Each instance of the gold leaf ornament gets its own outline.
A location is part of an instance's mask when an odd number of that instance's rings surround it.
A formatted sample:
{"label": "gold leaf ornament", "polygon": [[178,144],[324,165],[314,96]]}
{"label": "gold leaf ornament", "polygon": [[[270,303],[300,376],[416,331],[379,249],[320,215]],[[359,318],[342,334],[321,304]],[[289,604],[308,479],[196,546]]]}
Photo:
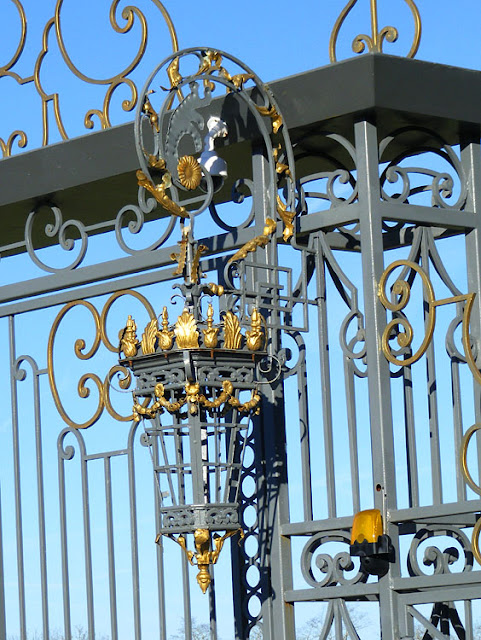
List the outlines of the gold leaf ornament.
{"label": "gold leaf ornament", "polygon": [[144,355],[149,354],[153,354],[155,351],[155,346],[157,335],[158,330],[157,319],[153,318],[149,323],[145,329],[142,338],[141,342],[142,352]]}
{"label": "gold leaf ornament", "polygon": [[166,211],[183,219],[188,218],[188,213],[185,208],[172,201],[166,193],[166,189],[170,187],[171,183],[171,178],[169,173],[165,172],[162,178],[162,182],[156,185],[149,179],[143,171],[139,169],[136,173],[138,184],[152,194],[155,199]]}
{"label": "gold leaf ornament", "polygon": [[198,406],[200,397],[200,387],[199,383],[192,383],[186,382],[185,386],[186,396],[187,401],[189,404],[189,412],[193,415],[197,414],[198,410]]}
{"label": "gold leaf ornament", "polygon": [[258,236],[247,242],[228,260],[228,264],[244,258],[251,252],[255,252],[258,247],[265,247],[269,243],[270,237],[276,230],[276,222],[270,218],[266,218],[266,225],[264,228],[264,235]]}
{"label": "gold leaf ornament", "polygon": [[228,311],[224,317],[224,349],[240,349],[242,337],[240,328],[240,324],[238,318],[232,312]]}
{"label": "gold leaf ornament", "polygon": [[179,316],[175,326],[175,335],[178,348],[184,349],[199,348],[199,333],[197,330],[197,325],[194,316],[186,309],[184,309],[183,313]]}
{"label": "gold leaf ornament", "polygon": [[277,211],[279,216],[284,223],[283,238],[286,243],[292,236],[294,231],[293,221],[295,217],[296,213],[295,211],[289,211],[287,205],[283,203],[279,195],[277,195]]}
{"label": "gold leaf ornament", "polygon": [[189,190],[195,190],[200,184],[202,176],[201,168],[197,159],[192,156],[184,156],[179,159],[177,168],[180,184]]}

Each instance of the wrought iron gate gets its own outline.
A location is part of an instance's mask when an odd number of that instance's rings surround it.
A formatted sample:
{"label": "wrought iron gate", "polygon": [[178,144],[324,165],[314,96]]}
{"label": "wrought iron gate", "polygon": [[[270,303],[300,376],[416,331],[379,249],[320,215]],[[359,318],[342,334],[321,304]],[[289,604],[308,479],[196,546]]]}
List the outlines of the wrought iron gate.
{"label": "wrought iron gate", "polygon": [[[0,532],[0,637],[87,638],[156,638],[193,637],[199,624],[207,624],[211,638],[294,639],[305,608],[325,611],[318,637],[409,639],[417,621],[427,638],[472,638],[480,599],[479,512],[481,447],[476,435],[480,420],[481,249],[480,73],[375,53],[274,83],[269,88],[238,60],[210,48],[180,51],[174,51],[148,79],[137,107],[135,143],[131,124],[2,161],[1,210],[5,219],[1,321],[5,410],[0,432],[2,450]],[[209,484],[207,437],[211,433],[230,451],[230,436],[242,445],[244,459],[240,480],[236,475],[240,457],[215,450],[216,496],[226,468],[240,497],[239,520],[216,505],[215,524],[230,534],[240,527],[243,536],[224,543],[231,549],[208,559],[204,597],[189,564],[194,537],[155,536],[169,531],[166,517],[188,505],[188,481]],[[221,334],[224,342],[210,379],[194,390],[170,372],[195,364],[170,354],[183,308],[176,308],[171,285],[181,278],[182,305],[203,330],[204,342],[183,343],[177,352],[200,349],[195,367],[207,367]],[[379,572],[349,553],[354,514],[377,508],[393,552],[383,556]],[[180,439],[186,435],[174,401],[180,393],[205,441],[197,473]],[[142,356],[160,355],[160,372],[142,380],[134,364],[140,342],[132,336],[132,354],[124,348],[126,317],[143,329]],[[222,408],[248,416],[232,437]],[[169,433],[177,441],[176,461],[160,463]],[[238,338],[228,343],[225,316],[238,318]],[[351,605],[365,602],[369,624],[362,629]],[[162,407],[174,417],[152,427]],[[157,483],[162,472],[169,477],[169,489]],[[172,533],[184,532],[175,513]],[[132,390],[137,384],[138,402],[133,413]],[[446,78],[457,90],[446,96]],[[148,348],[148,326],[156,330]],[[201,312],[205,295],[212,306]],[[228,373],[232,386],[221,386]],[[225,324],[213,325],[218,313]]]}

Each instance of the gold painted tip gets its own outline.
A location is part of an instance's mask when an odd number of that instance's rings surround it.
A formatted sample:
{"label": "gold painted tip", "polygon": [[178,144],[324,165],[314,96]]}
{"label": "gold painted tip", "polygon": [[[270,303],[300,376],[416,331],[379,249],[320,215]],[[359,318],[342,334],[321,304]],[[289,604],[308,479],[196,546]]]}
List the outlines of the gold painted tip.
{"label": "gold painted tip", "polygon": [[199,572],[197,576],[197,581],[204,595],[209,587],[211,582],[211,578],[209,573],[208,570],[203,568]]}

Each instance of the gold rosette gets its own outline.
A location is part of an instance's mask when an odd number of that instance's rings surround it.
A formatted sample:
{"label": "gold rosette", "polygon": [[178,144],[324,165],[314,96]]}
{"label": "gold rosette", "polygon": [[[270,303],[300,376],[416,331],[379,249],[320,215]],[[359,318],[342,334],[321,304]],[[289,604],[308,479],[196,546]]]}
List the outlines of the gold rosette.
{"label": "gold rosette", "polygon": [[177,169],[180,183],[189,190],[195,190],[199,185],[202,177],[201,168],[196,158],[192,156],[182,156],[179,160]]}

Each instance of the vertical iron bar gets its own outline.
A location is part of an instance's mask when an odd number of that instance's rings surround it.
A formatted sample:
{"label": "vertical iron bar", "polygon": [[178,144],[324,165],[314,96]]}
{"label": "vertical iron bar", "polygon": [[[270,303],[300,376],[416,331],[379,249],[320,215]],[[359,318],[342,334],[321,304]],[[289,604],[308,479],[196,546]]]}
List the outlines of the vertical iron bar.
{"label": "vertical iron bar", "polygon": [[[171,465],[169,464],[169,460],[167,448],[165,442],[164,430],[161,429],[159,423],[159,432],[158,439],[160,442],[164,462],[165,472],[173,504],[177,503],[176,502],[175,494],[172,477]],[[158,468],[159,463],[158,456],[158,452],[157,437],[153,435],[152,439],[154,440],[157,453],[156,460],[156,468]],[[177,433],[177,430],[174,430],[174,433]]]}
{"label": "vertical iron bar", "polygon": [[[470,330],[472,335],[478,337],[478,367],[480,367],[479,350],[481,331],[481,221],[479,217],[481,213],[481,145],[480,141],[481,133],[479,126],[465,125],[460,132],[461,158],[467,181],[468,193],[466,204],[466,209],[476,214],[476,226],[466,233],[466,247],[468,291],[476,293],[473,310],[471,317],[471,325]],[[481,386],[474,380],[474,390],[475,422],[481,422]],[[481,439],[478,432],[477,441],[478,478],[481,479]],[[458,463],[456,469],[458,476],[462,477],[462,472]]]}
{"label": "vertical iron bar", "polygon": [[95,624],[94,607],[93,584],[93,567],[92,560],[91,537],[89,498],[88,473],[88,463],[85,452],[82,450],[81,459],[82,498],[83,510],[84,532],[85,566],[86,594],[87,604],[87,620],[89,637],[95,638]]}
{"label": "vertical iron bar", "polygon": [[211,578],[211,582],[208,589],[209,605],[210,631],[210,640],[217,640],[217,626],[216,603],[215,587],[214,572],[214,566],[209,564],[209,573]]}
{"label": "vertical iron bar", "polygon": [[[432,484],[433,504],[441,504],[443,500],[443,493],[441,471],[440,438],[438,414],[437,389],[434,341],[431,340],[426,351],[425,357],[426,361],[426,371],[427,393],[429,416],[428,414],[431,457],[431,470]],[[422,268],[429,277],[430,269],[428,244],[426,234],[431,232],[427,229],[423,229],[421,244],[421,260]],[[429,318],[428,304],[424,303],[424,313],[425,329],[427,329]],[[427,291],[423,290],[424,297]]]}
{"label": "vertical iron bar", "polygon": [[302,484],[304,517],[304,521],[313,520],[312,491],[311,466],[310,445],[309,414],[308,393],[306,363],[306,350],[304,342],[301,350],[301,346],[299,356],[300,361],[297,377],[297,382],[299,397],[299,415],[300,437],[301,461]]}
{"label": "vertical iron bar", "polygon": [[[280,534],[281,525],[289,521],[289,507],[287,478],[285,402],[283,381],[279,380],[266,389],[261,409],[262,429],[256,431],[256,446],[262,436],[265,465],[264,491],[260,492],[258,503],[258,514],[263,516],[264,522],[259,528],[259,553],[260,563],[268,588],[268,595],[262,605],[264,640],[292,640],[295,636],[294,605],[285,603],[282,593],[292,588],[292,564],[290,539]],[[270,173],[271,169],[262,151],[256,148],[253,152],[253,171],[255,188],[253,196],[256,215],[257,232],[261,233],[269,210],[269,185],[275,184],[275,176]],[[267,280],[273,291],[273,304],[272,321],[279,324],[278,301],[278,278],[275,268],[277,264],[277,243],[274,238],[264,251],[255,254],[257,264],[267,266]],[[280,331],[272,330],[272,353],[277,353],[281,346]]]}
{"label": "vertical iron bar", "polygon": [[[158,596],[159,622],[160,640],[162,640],[167,637],[166,619],[165,589],[164,549],[164,541],[162,536],[159,536],[156,552],[157,568]],[[153,466],[154,498],[154,506],[156,530],[159,532],[162,526],[162,522],[160,510],[162,498],[158,472],[159,464],[159,455],[158,438],[150,435],[149,440],[151,448]],[[154,419],[157,429],[161,433],[161,426],[158,414]],[[164,436],[159,435],[159,439]],[[169,486],[172,486],[170,480]],[[174,500],[173,494],[171,499]],[[169,473],[169,479],[171,478]]]}
{"label": "vertical iron bar", "polygon": [[129,433],[128,446],[128,467],[129,489],[130,526],[131,536],[131,551],[132,573],[132,586],[135,640],[141,640],[141,622],[140,599],[139,557],[138,544],[137,506],[136,499],[135,463],[134,456],[134,442],[137,429],[133,425]]}
{"label": "vertical iron bar", "polygon": [[217,417],[214,415],[212,427],[214,431],[213,437],[215,449],[215,460],[214,458],[215,466],[215,502],[220,502],[221,486],[221,435],[219,426],[217,422]]}
{"label": "vertical iron bar", "polygon": [[200,417],[197,415],[189,417],[189,434],[190,456],[192,476],[193,498],[193,503],[198,505],[203,504],[205,500],[204,479],[204,470],[203,459],[205,455],[203,441],[203,430],[201,427]]}
{"label": "vertical iron bar", "polygon": [[396,562],[391,564],[389,573],[379,579],[381,633],[384,640],[395,640],[399,637],[398,606],[395,593],[390,586],[390,578],[400,576],[398,533],[397,528],[389,522],[389,510],[397,507],[391,397],[390,368],[381,348],[381,337],[386,324],[386,314],[378,298],[378,283],[384,268],[382,221],[380,194],[378,142],[376,125],[368,121],[359,121],[355,125],[356,164],[360,212],[361,249],[368,377],[368,384],[374,490],[374,503],[384,516],[385,532],[390,536],[397,551]]}
{"label": "vertical iron bar", "polygon": [[16,520],[16,542],[19,609],[20,640],[27,640],[24,563],[22,507],[20,472],[19,425],[16,372],[15,339],[15,325],[14,316],[9,316],[9,337],[11,394],[13,450],[14,467],[15,504]]}
{"label": "vertical iron bar", "polygon": [[180,550],[182,569],[183,599],[184,607],[183,605],[184,615],[184,626],[185,638],[192,638],[192,622],[191,601],[190,592],[189,569],[189,564],[184,552]]}
{"label": "vertical iron bar", "polygon": [[405,427],[406,449],[407,463],[409,507],[415,507],[419,506],[419,483],[415,426],[412,374],[412,370],[410,366],[403,367],[403,391],[404,411]]}
{"label": "vertical iron bar", "polygon": [[114,546],[113,523],[112,490],[111,463],[111,459],[109,455],[104,458],[104,475],[105,483],[106,505],[107,529],[108,551],[109,581],[110,607],[111,629],[111,636],[112,640],[117,640],[118,636],[117,604],[116,591],[115,566],[115,555]]}
{"label": "vertical iron bar", "polygon": [[39,382],[39,375],[46,372],[45,370],[39,371],[36,367],[33,372],[34,396],[35,433],[36,441],[37,479],[38,514],[39,528],[39,545],[42,601],[42,612],[43,630],[44,638],[49,638],[48,586],[47,577],[47,560],[46,556],[47,552],[45,514],[45,503],[43,473],[43,462],[42,439],[40,403]]}
{"label": "vertical iron bar", "polygon": [[[463,434],[462,398],[461,393],[460,368],[459,361],[455,358],[451,360],[451,380],[453,408],[454,438],[455,467],[459,466],[458,460]],[[456,473],[456,478],[457,500],[462,501],[466,500],[467,491],[466,490],[466,484],[463,477]]]}
{"label": "vertical iron bar", "polygon": [[[190,593],[189,570],[189,564],[185,554],[181,551],[182,580],[183,594],[184,630],[186,638],[190,638],[192,634],[191,594]],[[184,505],[186,499],[184,474],[185,470],[184,455],[182,437],[182,425],[175,417],[174,432],[174,436],[176,444],[176,462],[178,470],[178,489],[179,493],[178,500],[178,504]],[[189,450],[191,466],[193,455],[192,445],[190,445]],[[195,504],[195,496],[193,491],[192,498]],[[192,466],[191,467],[192,475],[192,482],[194,482]]]}
{"label": "vertical iron bar", "polygon": [[5,596],[5,578],[3,556],[3,536],[2,515],[1,486],[0,488],[0,638],[6,638],[6,619]]}
{"label": "vertical iron bar", "polygon": [[67,525],[66,502],[65,469],[65,458],[63,454],[63,441],[59,437],[58,446],[58,466],[59,488],[60,527],[62,568],[62,585],[63,599],[64,621],[64,634],[65,640],[71,640],[71,622],[70,599],[69,578]]}
{"label": "vertical iron bar", "polygon": [[328,518],[334,518],[337,514],[334,457],[332,422],[332,398],[329,356],[329,345],[327,311],[327,293],[325,267],[325,258],[320,240],[318,237],[316,256],[316,263],[317,297],[319,348],[321,382],[322,412],[324,440],[324,454],[326,474],[326,484],[328,508]]}
{"label": "vertical iron bar", "polygon": [[344,355],[344,371],[346,394],[346,404],[349,441],[351,480],[353,509],[353,513],[360,511],[360,493],[359,470],[358,453],[357,430],[356,407],[355,384],[355,378],[354,369],[351,359]]}

